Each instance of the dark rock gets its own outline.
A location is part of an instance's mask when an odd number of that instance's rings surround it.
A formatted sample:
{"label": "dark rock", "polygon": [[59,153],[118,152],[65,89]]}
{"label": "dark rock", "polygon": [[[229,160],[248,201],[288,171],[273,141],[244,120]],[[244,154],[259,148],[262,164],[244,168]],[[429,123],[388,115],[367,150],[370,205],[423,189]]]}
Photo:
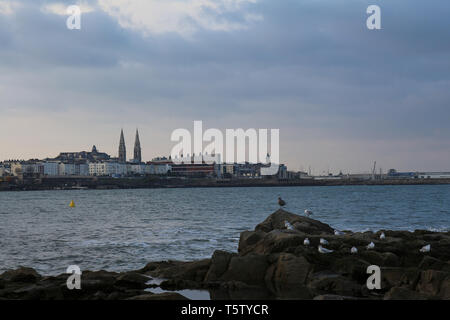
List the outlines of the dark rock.
{"label": "dark rock", "polygon": [[135,272],[127,272],[117,277],[117,280],[115,281],[115,285],[121,287],[131,288],[136,289],[142,289],[147,287],[146,283],[150,280],[149,277],[143,275]]}
{"label": "dark rock", "polygon": [[308,299],[312,297],[309,290],[306,286],[306,280],[310,271],[311,267],[307,260],[303,257],[298,257],[288,253],[283,253],[279,255],[278,260],[273,269],[269,269],[265,280],[268,281],[268,287],[272,287],[276,296],[283,299]]}
{"label": "dark rock", "polygon": [[426,300],[430,297],[426,295],[412,290],[404,287],[393,287],[389,292],[385,294],[384,299],[385,300]]}
{"label": "dark rock", "polygon": [[259,241],[263,239],[266,234],[265,232],[261,231],[245,231],[241,233],[239,243],[238,252],[241,253],[245,253],[251,251],[251,250]]}
{"label": "dark rock", "polygon": [[4,281],[5,282],[15,282],[30,283],[34,283],[40,279],[41,277],[34,269],[25,267],[19,267],[18,269],[5,271],[4,273],[0,275],[0,280]]}
{"label": "dark rock", "polygon": [[209,269],[211,261],[210,259],[205,259],[200,261],[188,262],[177,262],[173,261],[169,262],[164,262],[157,264],[149,264],[140,272],[145,272],[155,277],[159,278],[172,279],[189,280],[193,281],[202,282],[205,278],[206,274]]}
{"label": "dark rock", "polygon": [[365,283],[368,277],[367,268],[372,264],[362,259],[358,256],[349,256],[351,255],[341,258],[339,258],[332,262],[332,270],[341,274],[348,276],[353,279],[359,283]]}
{"label": "dark rock", "polygon": [[447,276],[442,282],[440,288],[439,296],[443,299],[448,300],[450,299],[450,276]]}
{"label": "dark rock", "polygon": [[429,256],[425,256],[419,265],[419,268],[423,270],[438,270],[448,272],[450,272],[450,264],[446,262],[440,260]]}
{"label": "dark rock", "polygon": [[350,279],[342,276],[338,274],[331,272],[321,272],[312,275],[310,280],[308,284],[308,287],[314,295],[327,294],[335,294],[339,296],[361,296],[361,285]]}
{"label": "dark rock", "polygon": [[221,276],[220,281],[239,281],[251,285],[264,286],[264,278],[269,264],[266,256],[252,253],[245,256],[235,256],[231,258],[227,271]]}
{"label": "dark rock", "polygon": [[334,230],[328,225],[316,220],[301,216],[279,209],[274,213],[269,216],[266,220],[256,226],[255,231],[269,232],[273,230],[280,229],[286,229],[285,225],[285,221],[288,221],[297,230],[307,234],[334,234]]}
{"label": "dark rock", "polygon": [[236,254],[234,254],[227,252],[218,250],[213,253],[213,255],[211,259],[211,263],[208,271],[205,277],[205,282],[211,282],[219,280],[221,276],[225,273],[228,268],[230,262],[232,257],[236,256]]}
{"label": "dark rock", "polygon": [[178,293],[174,292],[163,292],[165,293],[156,294],[152,294],[152,293],[135,296],[127,299],[128,300],[137,300],[150,301],[171,300],[189,300],[189,299]]}
{"label": "dark rock", "polygon": [[417,285],[416,290],[421,293],[426,294],[433,296],[436,296],[440,293],[441,285],[445,279],[449,277],[450,275],[449,273],[433,270],[428,270],[426,271],[422,271],[421,274],[420,279]]}
{"label": "dark rock", "polygon": [[294,252],[296,248],[302,245],[305,238],[306,237],[289,231],[281,230],[274,230],[266,234],[261,240],[252,246],[247,246],[239,252],[242,256],[250,252],[261,254],[268,254],[288,251],[291,247]]}
{"label": "dark rock", "polygon": [[349,296],[345,296],[329,294],[324,294],[326,295],[319,295],[314,297],[313,300],[342,300],[340,301],[347,300],[358,300],[358,298]]}

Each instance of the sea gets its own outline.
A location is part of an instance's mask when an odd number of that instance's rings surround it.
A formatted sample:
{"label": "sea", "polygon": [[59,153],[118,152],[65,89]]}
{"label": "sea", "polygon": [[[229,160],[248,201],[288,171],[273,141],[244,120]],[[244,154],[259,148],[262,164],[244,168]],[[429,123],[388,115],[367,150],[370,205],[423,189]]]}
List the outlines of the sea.
{"label": "sea", "polygon": [[[313,217],[339,230],[364,231],[375,231],[383,229],[412,231],[418,229],[437,231],[450,231],[450,185],[410,185],[405,186],[363,186],[211,188],[102,190],[73,190],[0,192],[0,272],[21,266],[32,267],[45,276],[65,273],[68,265],[77,265],[83,270],[98,270],[123,271],[140,269],[151,261],[176,260],[187,261],[211,257],[215,250],[237,251],[240,233],[252,229],[279,208],[276,198],[281,197],[287,202],[285,210],[302,215],[305,209],[314,211]],[[73,199],[75,208],[68,206]]]}

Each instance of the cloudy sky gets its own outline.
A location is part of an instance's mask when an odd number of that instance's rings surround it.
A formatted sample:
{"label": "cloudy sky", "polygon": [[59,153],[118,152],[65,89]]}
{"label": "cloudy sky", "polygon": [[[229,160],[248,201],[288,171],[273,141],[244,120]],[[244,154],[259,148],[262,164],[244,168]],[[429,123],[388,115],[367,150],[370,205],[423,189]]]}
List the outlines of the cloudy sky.
{"label": "cloudy sky", "polygon": [[[450,2],[446,0],[425,1],[421,0],[162,0],[98,0],[84,1],[0,0],[0,159],[55,157],[59,152],[89,150],[94,143],[102,151],[117,155],[120,128],[124,128],[130,158],[136,126],[140,129],[144,160],[169,153],[174,143],[169,140],[172,130],[179,128],[193,129],[193,120],[202,120],[205,128],[280,128],[280,159],[294,170],[312,168],[314,173],[343,171],[362,172],[371,170],[374,159],[385,170],[392,168],[403,170],[450,170]],[[76,3],[82,7],[81,30],[68,30],[66,26],[66,7]],[[382,30],[368,30],[366,8],[374,3],[382,9]]]}

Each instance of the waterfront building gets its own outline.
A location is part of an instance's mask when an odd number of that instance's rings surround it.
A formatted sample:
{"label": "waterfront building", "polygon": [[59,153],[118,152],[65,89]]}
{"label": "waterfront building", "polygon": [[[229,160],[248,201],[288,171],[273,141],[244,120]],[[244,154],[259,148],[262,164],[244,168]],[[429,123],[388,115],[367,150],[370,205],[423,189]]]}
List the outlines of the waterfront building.
{"label": "waterfront building", "polygon": [[146,164],[138,163],[132,163],[127,166],[127,173],[128,173],[132,175],[144,175],[146,170]]}
{"label": "waterfront building", "polygon": [[288,170],[286,166],[282,164],[279,165],[279,170],[277,175],[279,180],[280,179],[286,180],[290,178],[289,173],[288,175]]}
{"label": "waterfront building", "polygon": [[59,175],[59,162],[51,162],[47,161],[42,163],[44,170],[44,175],[47,176],[55,176]]}
{"label": "waterfront building", "polygon": [[75,163],[59,163],[59,167],[58,174],[60,176],[71,176],[76,174],[76,167]]}
{"label": "waterfront building", "polygon": [[211,164],[201,163],[202,164],[189,163],[175,164],[175,163],[171,165],[171,175],[177,176],[194,177],[210,177],[217,176],[219,170],[215,164]]}
{"label": "waterfront building", "polygon": [[420,172],[416,174],[419,179],[450,179],[450,172]]}
{"label": "waterfront building", "polygon": [[156,163],[154,164],[147,164],[145,173],[148,175],[166,175],[172,170],[172,166],[169,164]]}
{"label": "waterfront building", "polygon": [[118,162],[121,163],[126,163],[126,147],[124,138],[123,129],[121,131],[119,146],[118,155]]}
{"label": "waterfront building", "polygon": [[89,175],[94,176],[123,176],[127,175],[128,171],[127,168],[127,164],[115,162],[98,162],[94,163],[89,163]]}
{"label": "waterfront building", "polygon": [[85,163],[81,163],[76,166],[76,174],[80,176],[89,176],[89,164]]}

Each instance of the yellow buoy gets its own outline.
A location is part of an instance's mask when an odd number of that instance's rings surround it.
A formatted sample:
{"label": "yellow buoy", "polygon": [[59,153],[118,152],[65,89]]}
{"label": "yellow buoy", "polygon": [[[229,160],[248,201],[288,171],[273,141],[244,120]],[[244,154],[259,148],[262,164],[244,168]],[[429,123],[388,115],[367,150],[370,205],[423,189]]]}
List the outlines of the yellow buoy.
{"label": "yellow buoy", "polygon": [[69,205],[72,209],[73,208],[75,207],[75,204],[73,200],[72,200]]}

